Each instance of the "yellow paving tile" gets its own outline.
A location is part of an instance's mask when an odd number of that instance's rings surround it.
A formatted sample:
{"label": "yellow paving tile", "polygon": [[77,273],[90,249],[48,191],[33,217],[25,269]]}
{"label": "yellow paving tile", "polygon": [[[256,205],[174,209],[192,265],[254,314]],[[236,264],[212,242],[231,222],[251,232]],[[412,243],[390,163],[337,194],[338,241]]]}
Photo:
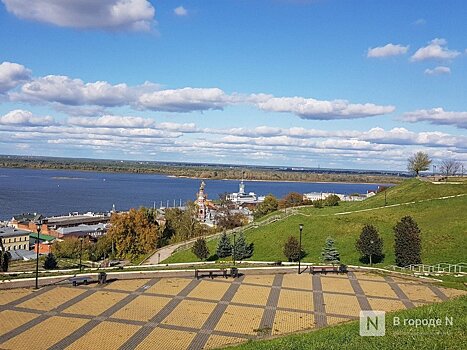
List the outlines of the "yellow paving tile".
{"label": "yellow paving tile", "polygon": [[310,292],[291,290],[281,289],[278,303],[278,307],[294,309],[300,310],[313,311],[313,296],[312,292]]}
{"label": "yellow paving tile", "polygon": [[190,297],[194,297],[204,299],[217,301],[220,300],[230,286],[230,283],[212,282],[214,281],[203,280],[196,288],[187,295]]}
{"label": "yellow paving tile", "polygon": [[348,279],[335,278],[331,277],[321,277],[321,282],[323,291],[339,292],[350,293],[354,293],[354,291]]}
{"label": "yellow paving tile", "polygon": [[361,272],[354,272],[355,276],[360,280],[361,279],[369,280],[380,281],[384,282],[385,281],[384,276],[377,274],[373,273]]}
{"label": "yellow paving tile", "polygon": [[265,286],[272,286],[275,276],[276,275],[246,275],[243,281],[243,283],[248,283]]}
{"label": "yellow paving tile", "polygon": [[366,296],[379,296],[397,298],[397,296],[390,286],[389,284],[381,282],[373,281],[369,281],[359,280],[359,283],[363,290]]}
{"label": "yellow paving tile", "polygon": [[122,293],[118,293],[103,291],[97,291],[88,297],[64,310],[65,313],[70,313],[96,316],[100,314],[127,296],[127,294]]}
{"label": "yellow paving tile", "polygon": [[154,316],[171,300],[170,298],[141,295],[136,298],[112,315],[111,317],[130,320],[141,321],[148,321]]}
{"label": "yellow paving tile", "polygon": [[435,293],[430,290],[427,286],[419,284],[399,284],[399,286],[407,296],[410,300],[414,301],[431,302],[439,302],[440,300]]}
{"label": "yellow paving tile", "polygon": [[110,350],[118,349],[123,344],[135,333],[136,333],[141,326],[130,325],[113,322],[104,321],[88,332],[85,336],[80,338],[65,349],[70,350],[80,350],[87,349]]}
{"label": "yellow paving tile", "polygon": [[373,298],[369,297],[368,299],[372,310],[379,311],[386,311],[386,312],[405,309],[405,307],[403,303],[399,300],[393,300],[381,299]]}
{"label": "yellow paving tile", "polygon": [[218,323],[215,329],[221,331],[233,332],[247,334],[256,335],[258,331],[261,320],[263,313],[263,309],[230,305],[229,305],[225,311],[222,317]]}
{"label": "yellow paving tile", "polygon": [[326,313],[331,313],[341,315],[355,316],[359,316],[360,308],[357,298],[354,296],[341,295],[331,294],[324,293],[324,297],[325,307]]}
{"label": "yellow paving tile", "polygon": [[10,289],[8,290],[1,290],[0,293],[0,305],[4,305],[30,294],[33,293],[32,290],[28,289]]}
{"label": "yellow paving tile", "polygon": [[342,323],[351,321],[353,321],[348,319],[335,317],[328,316],[327,319],[327,324],[329,325],[333,325],[338,323]]}
{"label": "yellow paving tile", "polygon": [[314,321],[314,317],[312,314],[292,312],[280,311],[276,311],[274,322],[272,329],[272,335],[276,335],[281,334],[294,332],[314,328],[315,324]]}
{"label": "yellow paving tile", "polygon": [[441,288],[437,287],[448,297],[451,298],[460,296],[465,295],[467,295],[467,291],[450,288]]}
{"label": "yellow paving tile", "polygon": [[54,316],[29,329],[17,336],[0,345],[1,349],[10,349],[17,350],[21,349],[34,350],[38,350],[47,349],[59,341],[71,334],[90,320],[73,318],[69,318]]}
{"label": "yellow paving tile", "polygon": [[1,312],[0,313],[0,336],[26,323],[39,316],[38,314],[23,312],[6,310]]}
{"label": "yellow paving tile", "polygon": [[241,285],[232,300],[233,302],[256,305],[266,305],[269,296],[270,288],[266,287],[257,286]]}
{"label": "yellow paving tile", "polygon": [[191,279],[173,278],[163,278],[154,285],[147,290],[147,292],[171,295],[176,295],[180,292],[192,281]]}
{"label": "yellow paving tile", "polygon": [[307,273],[305,273],[300,275],[296,274],[288,274],[284,275],[282,286],[284,287],[311,290],[312,288],[311,275]]}
{"label": "yellow paving tile", "polygon": [[202,349],[209,349],[218,348],[247,341],[245,339],[233,337],[230,337],[218,335],[211,335],[208,340],[204,348]]}
{"label": "yellow paving tile", "polygon": [[215,303],[210,303],[197,301],[183,300],[170,314],[162,323],[188,327],[201,328],[210,315],[214,309],[216,305]]}
{"label": "yellow paving tile", "polygon": [[108,284],[105,288],[109,289],[113,289],[131,292],[136,291],[136,290],[151,280],[148,279],[134,279],[130,280],[117,280],[112,282]]}
{"label": "yellow paving tile", "polygon": [[403,278],[393,277],[392,278],[396,283],[411,284],[420,284],[420,282],[419,281],[407,278]]}
{"label": "yellow paving tile", "polygon": [[34,298],[32,294],[32,299],[30,299],[18,305],[18,306],[27,308],[40,310],[45,311],[49,311],[57,307],[75,297],[85,292],[85,289],[76,288],[56,287],[48,291],[35,297]]}
{"label": "yellow paving tile", "polygon": [[190,344],[193,339],[196,335],[196,333],[169,329],[155,328],[136,348],[136,350],[182,350],[187,348]]}

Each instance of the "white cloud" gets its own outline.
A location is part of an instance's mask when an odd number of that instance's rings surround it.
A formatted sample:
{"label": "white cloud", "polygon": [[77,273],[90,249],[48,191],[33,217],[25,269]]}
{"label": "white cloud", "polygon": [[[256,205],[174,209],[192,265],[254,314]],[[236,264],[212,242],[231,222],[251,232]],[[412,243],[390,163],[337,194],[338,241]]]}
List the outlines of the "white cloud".
{"label": "white cloud", "polygon": [[15,63],[8,62],[4,62],[0,64],[0,94],[4,93],[11,89],[13,89],[19,85],[29,80],[31,76],[31,71],[22,65]]}
{"label": "white cloud", "polygon": [[36,0],[32,1],[16,0],[2,0],[9,12],[20,18],[25,19],[48,23],[62,27],[83,28],[81,29],[96,28],[108,30],[129,30],[146,31],[150,30],[154,22],[155,9],[148,0],[55,0]]}
{"label": "white cloud", "polygon": [[413,22],[414,25],[421,26],[426,24],[428,22],[425,19],[421,18],[420,18]]}
{"label": "white cloud", "polygon": [[444,109],[439,107],[440,108],[426,109],[422,109],[411,112],[406,113],[402,116],[402,120],[409,122],[413,122],[426,121],[432,124],[441,125],[453,125],[459,128],[467,129],[467,112],[462,112],[444,111]]}
{"label": "white cloud", "polygon": [[80,117],[72,117],[68,119],[68,124],[86,127],[96,127],[119,128],[145,128],[150,127],[154,125],[154,121],[151,119],[139,117],[123,116],[109,115],[105,115],[98,118]]}
{"label": "white cloud", "polygon": [[437,75],[450,74],[451,72],[450,68],[445,66],[438,66],[433,69],[428,69],[428,68],[423,72],[427,75]]}
{"label": "white cloud", "polygon": [[188,11],[182,6],[180,6],[174,9],[174,13],[178,16],[186,16],[188,15]]}
{"label": "white cloud", "polygon": [[399,44],[394,44],[390,43],[386,45],[381,47],[369,48],[367,53],[367,57],[372,58],[380,58],[384,57],[401,55],[405,54],[408,50],[410,46],[403,46]]}
{"label": "white cloud", "polygon": [[29,111],[22,110],[18,109],[19,110],[13,110],[2,116],[0,116],[0,125],[23,126],[47,126],[56,124],[54,118],[50,116],[35,116]]}
{"label": "white cloud", "polygon": [[426,46],[418,49],[411,58],[412,62],[431,59],[446,60],[450,60],[455,58],[460,55],[460,52],[453,50],[449,50],[447,47],[447,41],[444,39],[435,38]]}
{"label": "white cloud", "polygon": [[359,118],[387,114],[395,110],[395,106],[381,106],[369,103],[363,104],[352,104],[345,100],[334,100],[330,101],[299,97],[275,97],[268,95],[252,95],[250,99],[259,109],[272,112],[285,112],[292,113],[303,119],[325,120],[340,119],[346,119]]}
{"label": "white cloud", "polygon": [[156,111],[179,112],[186,112],[210,110],[221,110],[232,101],[232,98],[226,94],[220,88],[195,88],[187,87],[182,89],[164,90],[150,93],[142,94],[139,99],[139,105],[143,108]]}

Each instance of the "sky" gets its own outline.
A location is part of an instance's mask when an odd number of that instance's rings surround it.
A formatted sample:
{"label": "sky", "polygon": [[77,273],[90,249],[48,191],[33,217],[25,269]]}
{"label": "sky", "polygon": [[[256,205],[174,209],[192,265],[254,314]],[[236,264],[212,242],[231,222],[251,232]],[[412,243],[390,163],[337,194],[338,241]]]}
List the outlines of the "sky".
{"label": "sky", "polygon": [[407,157],[418,151],[428,152],[435,165],[444,160],[467,161],[467,9],[465,0],[227,0],[180,1],[132,0],[0,0],[0,154],[139,160],[361,169],[406,170]]}

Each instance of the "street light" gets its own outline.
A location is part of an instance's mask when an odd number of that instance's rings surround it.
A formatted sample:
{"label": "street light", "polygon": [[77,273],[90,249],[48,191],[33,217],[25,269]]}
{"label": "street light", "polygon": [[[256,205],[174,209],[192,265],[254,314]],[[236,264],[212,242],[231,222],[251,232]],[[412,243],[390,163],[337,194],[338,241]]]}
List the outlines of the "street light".
{"label": "street light", "polygon": [[35,285],[35,289],[37,289],[39,288],[38,283],[38,278],[39,264],[39,260],[40,240],[40,235],[42,224],[42,219],[40,219],[36,222],[37,238],[37,246],[36,251],[37,249],[36,256],[36,270]]}
{"label": "street light", "polygon": [[233,265],[235,265],[235,259],[236,261],[235,257],[236,253],[235,255],[236,251],[235,253],[236,239],[235,241],[236,237],[236,233],[234,231],[233,234],[233,253],[232,255]]}
{"label": "street light", "polygon": [[80,252],[79,267],[80,273],[82,270],[82,251],[83,241],[83,237],[81,237],[79,238],[80,242]]}
{"label": "street light", "polygon": [[369,255],[370,261],[370,267],[372,267],[372,253],[373,245],[374,241],[372,240],[370,240],[370,248],[371,246],[370,253],[370,257]]}
{"label": "street light", "polygon": [[300,233],[299,238],[299,261],[298,270],[298,274],[301,274],[301,259],[302,247],[301,249],[302,236],[303,224],[299,224],[299,229]]}

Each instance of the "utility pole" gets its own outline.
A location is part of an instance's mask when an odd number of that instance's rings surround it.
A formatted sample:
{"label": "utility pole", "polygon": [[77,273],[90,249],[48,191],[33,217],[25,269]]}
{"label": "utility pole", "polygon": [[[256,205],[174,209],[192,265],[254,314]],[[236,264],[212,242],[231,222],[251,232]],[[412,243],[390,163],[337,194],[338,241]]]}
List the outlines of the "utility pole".
{"label": "utility pole", "polygon": [[38,283],[38,277],[39,265],[39,261],[40,241],[40,234],[42,226],[42,219],[39,219],[37,223],[36,222],[37,236],[37,242],[36,247],[37,245],[36,262],[36,270],[35,285],[35,289],[37,289],[39,288]]}
{"label": "utility pole", "polygon": [[299,240],[299,261],[298,270],[298,274],[301,274],[301,262],[302,246],[301,248],[302,236],[303,224],[299,224],[299,233],[300,231]]}

